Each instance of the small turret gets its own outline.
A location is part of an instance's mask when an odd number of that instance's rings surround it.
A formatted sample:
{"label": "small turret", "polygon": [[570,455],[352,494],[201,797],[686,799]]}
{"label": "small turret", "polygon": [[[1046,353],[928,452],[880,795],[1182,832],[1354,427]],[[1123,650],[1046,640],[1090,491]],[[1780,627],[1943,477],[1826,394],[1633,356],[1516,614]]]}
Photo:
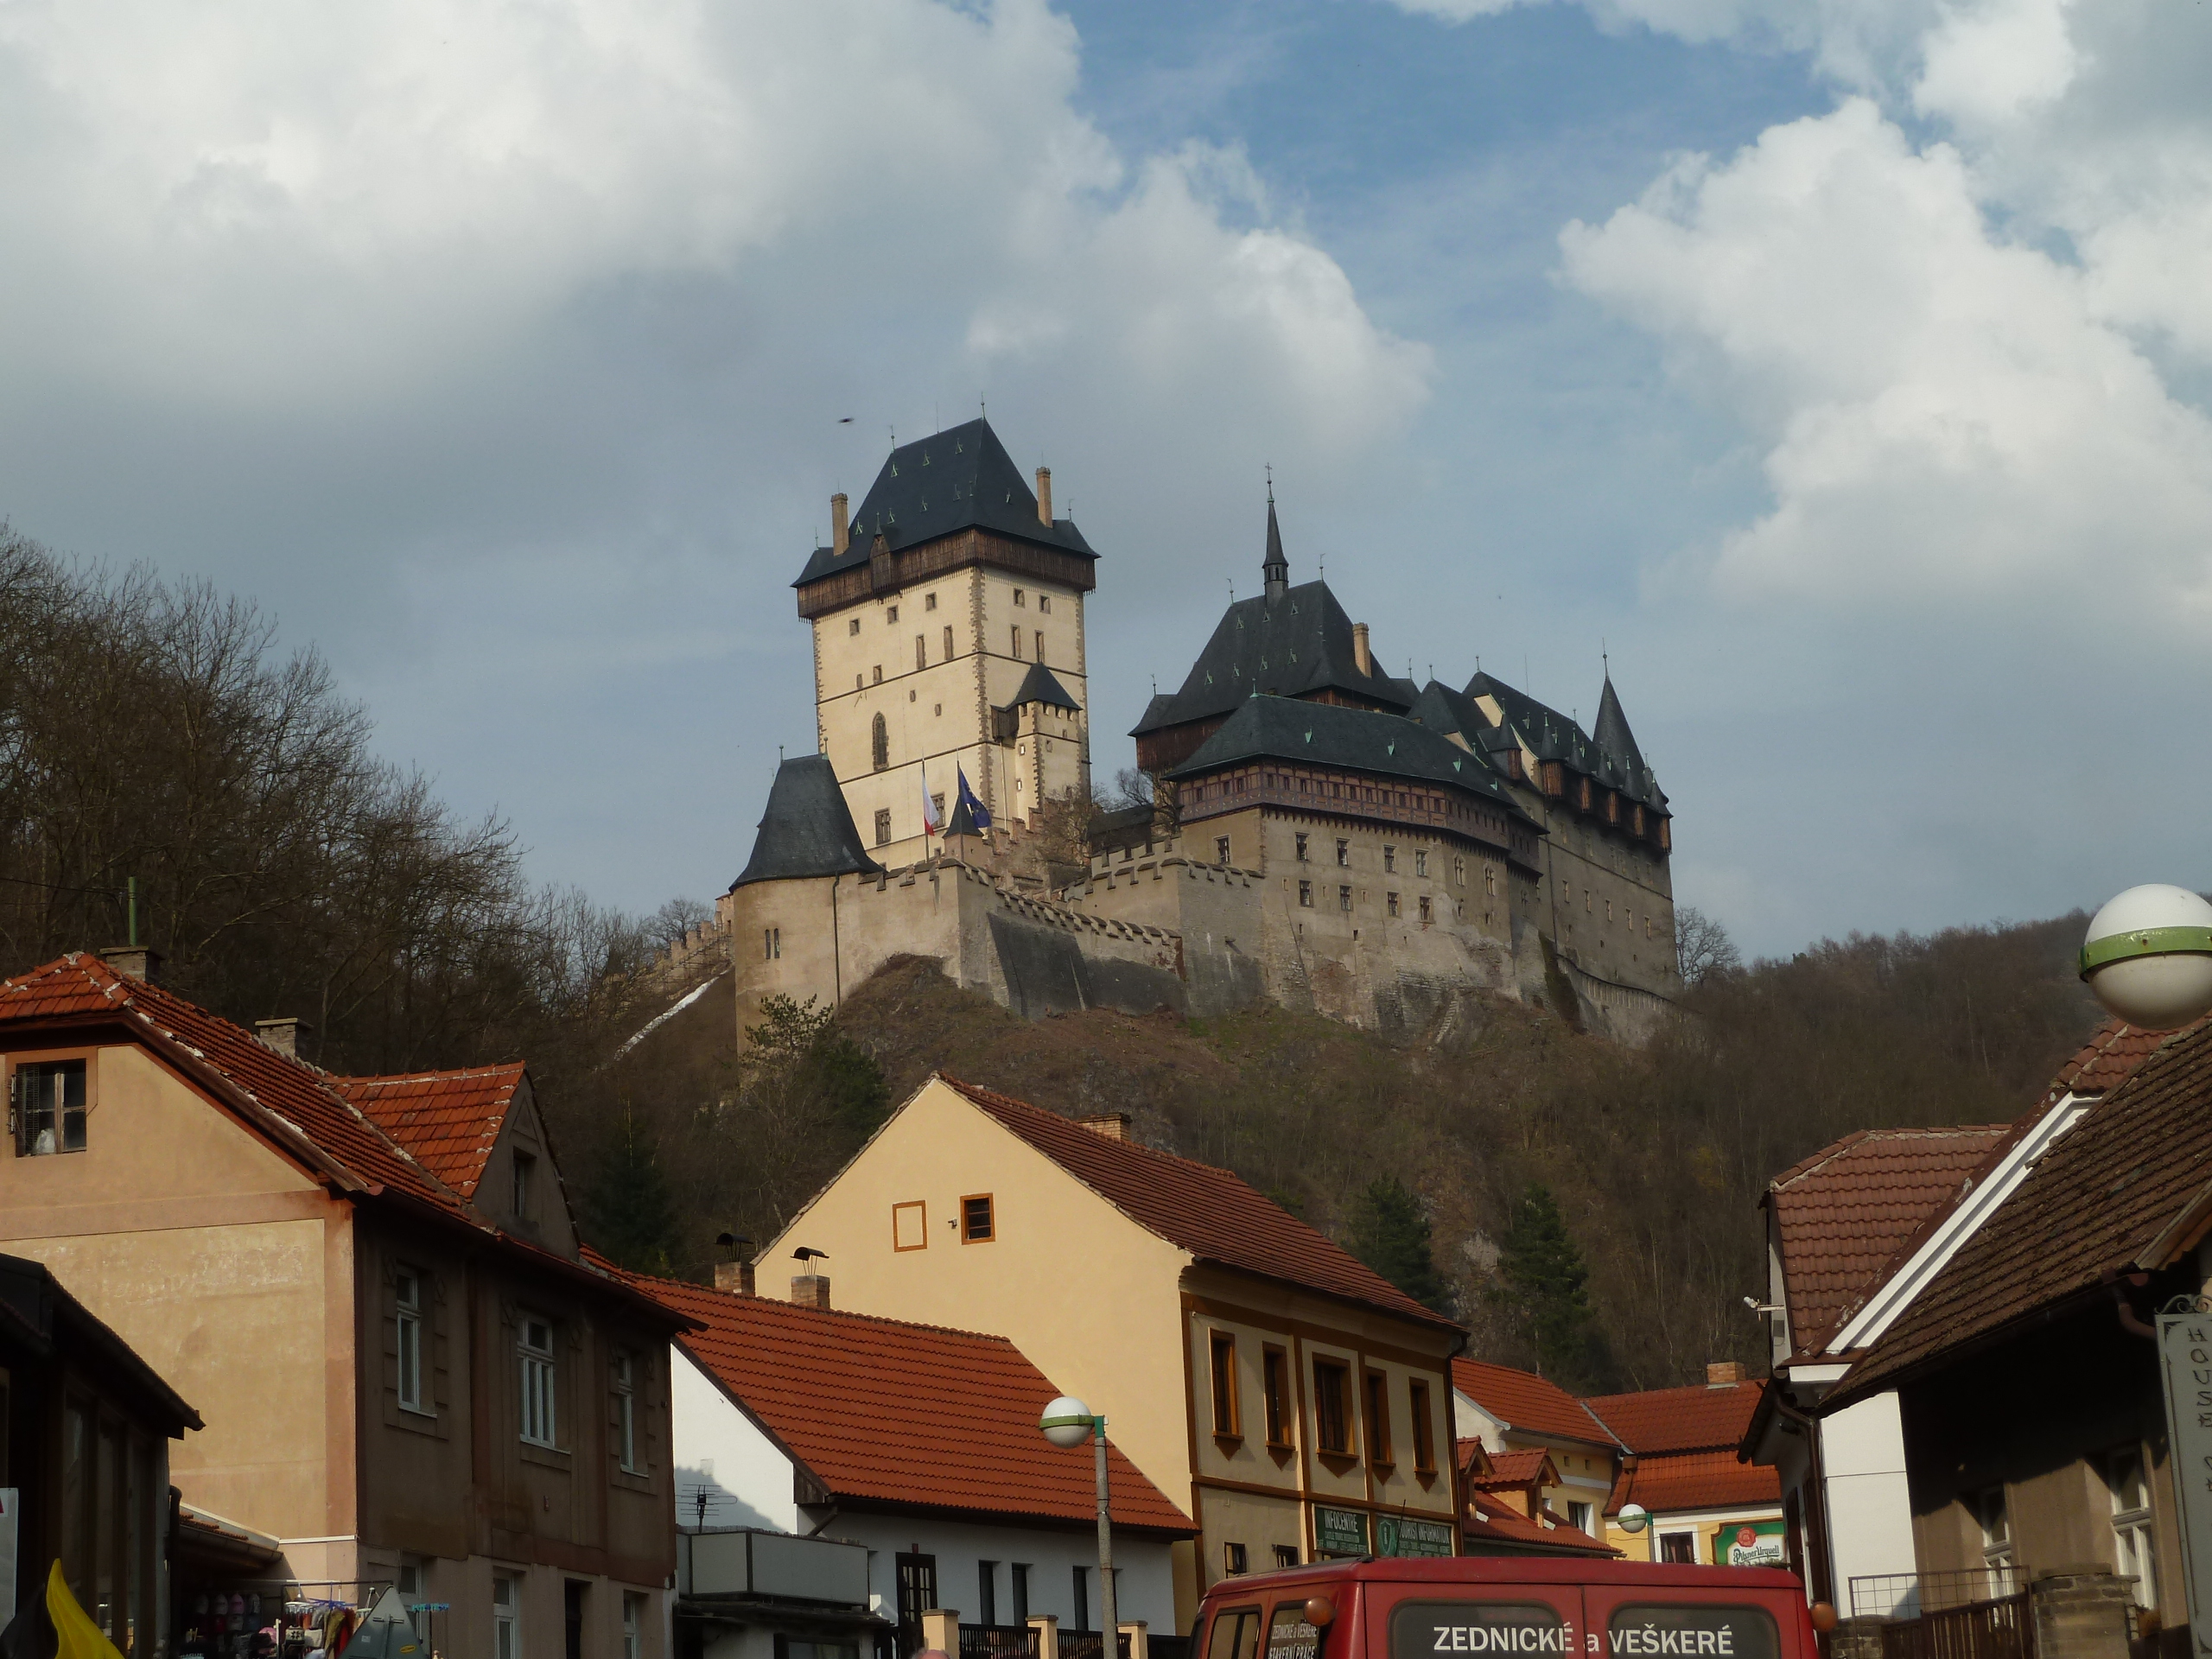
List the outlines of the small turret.
{"label": "small turret", "polygon": [[1266,552],[1262,568],[1265,596],[1271,601],[1287,594],[1288,585],[1287,566],[1282,546],[1270,480],[1268,490],[1268,516]]}

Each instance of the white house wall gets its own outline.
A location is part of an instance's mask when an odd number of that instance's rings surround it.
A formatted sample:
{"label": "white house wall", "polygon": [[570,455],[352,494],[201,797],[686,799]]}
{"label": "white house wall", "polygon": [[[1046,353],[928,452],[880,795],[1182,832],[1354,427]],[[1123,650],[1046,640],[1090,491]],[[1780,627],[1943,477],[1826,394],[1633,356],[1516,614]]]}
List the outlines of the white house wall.
{"label": "white house wall", "polygon": [[[1840,1611],[1848,1616],[1859,1611],[1886,1616],[1897,1610],[1888,1606],[1853,1609],[1849,1583],[1853,1577],[1913,1573],[1917,1573],[1898,1395],[1885,1391],[1821,1418],[1821,1454],[1835,1592]],[[1908,1617],[1918,1609],[1904,1608]]]}
{"label": "white house wall", "polygon": [[711,1499],[705,1518],[709,1527],[755,1527],[785,1532],[808,1531],[796,1505],[791,1461],[680,1349],[672,1348],[671,1371],[674,1458],[677,1466],[677,1517],[679,1526],[697,1524],[696,1493],[703,1488]]}
{"label": "white house wall", "polygon": [[[1088,1625],[1095,1630],[1099,1620],[1096,1532],[939,1521],[912,1516],[842,1513],[825,1528],[823,1535],[866,1544],[870,1549],[869,1572],[873,1605],[885,1618],[896,1618],[895,1556],[911,1551],[935,1556],[939,1601],[969,1624],[981,1622],[979,1562],[995,1561],[996,1617],[1001,1624],[1014,1620],[1010,1566],[1016,1561],[1031,1565],[1028,1614],[1055,1616],[1064,1630],[1073,1628],[1073,1567],[1087,1567]],[[1175,1635],[1170,1545],[1116,1535],[1114,1545],[1122,1623],[1143,1620],[1153,1633]]]}

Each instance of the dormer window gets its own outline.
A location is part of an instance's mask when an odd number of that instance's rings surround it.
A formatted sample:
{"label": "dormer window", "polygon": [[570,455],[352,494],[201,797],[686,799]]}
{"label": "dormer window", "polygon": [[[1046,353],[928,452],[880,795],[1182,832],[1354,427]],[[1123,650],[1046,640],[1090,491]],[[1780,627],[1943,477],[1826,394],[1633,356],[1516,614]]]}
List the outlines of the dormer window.
{"label": "dormer window", "polygon": [[512,1155],[512,1213],[517,1218],[526,1220],[531,1217],[536,1158],[518,1149]]}

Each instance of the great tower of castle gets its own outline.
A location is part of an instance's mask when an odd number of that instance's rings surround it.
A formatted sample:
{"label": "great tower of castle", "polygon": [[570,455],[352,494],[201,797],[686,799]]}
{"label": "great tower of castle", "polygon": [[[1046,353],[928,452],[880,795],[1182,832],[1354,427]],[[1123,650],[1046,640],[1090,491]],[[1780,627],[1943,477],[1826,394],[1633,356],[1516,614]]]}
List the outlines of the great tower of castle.
{"label": "great tower of castle", "polygon": [[1045,800],[1090,794],[1084,598],[1094,588],[1096,555],[1071,520],[1052,517],[1050,469],[1037,468],[1033,491],[987,422],[980,418],[893,449],[855,514],[843,493],[832,497],[832,544],[815,550],[795,583],[799,613],[812,627],[819,751],[829,759],[861,839],[875,861],[896,867],[925,856],[924,796],[949,823],[961,774],[999,823],[1024,823]]}

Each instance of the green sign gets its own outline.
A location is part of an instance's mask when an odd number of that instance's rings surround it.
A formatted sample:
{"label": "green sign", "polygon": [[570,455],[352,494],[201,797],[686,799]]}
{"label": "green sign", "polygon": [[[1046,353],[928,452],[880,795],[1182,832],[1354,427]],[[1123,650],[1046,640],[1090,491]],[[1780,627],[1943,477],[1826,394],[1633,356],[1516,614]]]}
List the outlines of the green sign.
{"label": "green sign", "polygon": [[1317,1505],[1314,1511],[1317,1554],[1324,1556],[1368,1555],[1367,1516],[1361,1512],[1333,1509]]}
{"label": "green sign", "polygon": [[1376,1517],[1376,1555],[1389,1557],[1449,1557],[1452,1553],[1452,1529],[1448,1524],[1396,1516],[1382,1515]]}
{"label": "green sign", "polygon": [[1785,1523],[1779,1519],[1726,1522],[1717,1529],[1714,1541],[1713,1559],[1716,1564],[1743,1567],[1788,1567]]}

